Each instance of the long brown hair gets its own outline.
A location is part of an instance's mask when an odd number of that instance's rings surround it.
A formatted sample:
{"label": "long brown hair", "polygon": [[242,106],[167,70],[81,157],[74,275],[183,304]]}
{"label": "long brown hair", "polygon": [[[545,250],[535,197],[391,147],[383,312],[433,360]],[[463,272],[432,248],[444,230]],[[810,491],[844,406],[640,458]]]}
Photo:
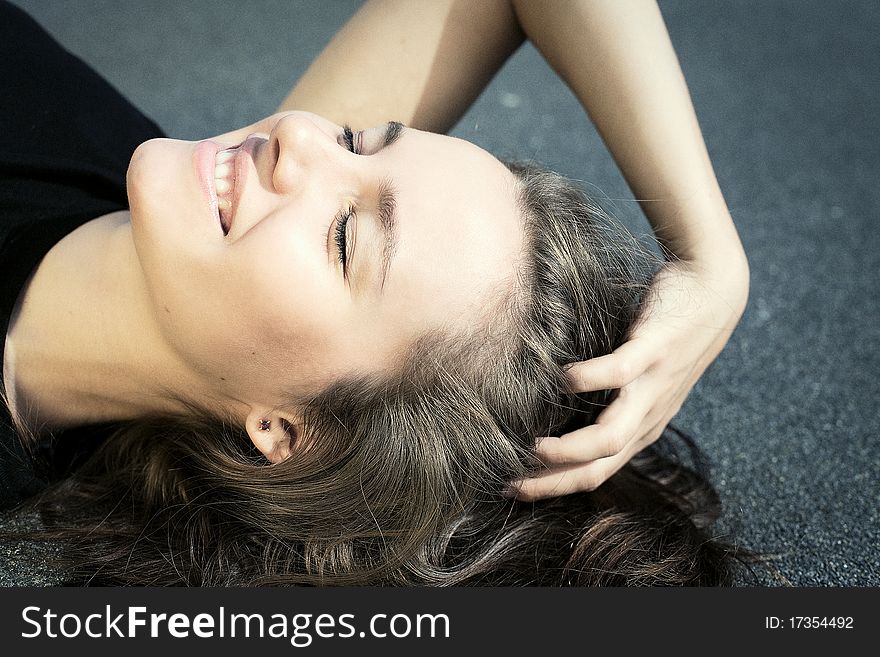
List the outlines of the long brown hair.
{"label": "long brown hair", "polygon": [[74,475],[53,486],[35,501],[47,528],[41,538],[62,541],[61,558],[70,583],[157,585],[360,584],[429,585],[710,585],[731,583],[736,563],[753,555],[711,535],[711,525],[720,513],[719,499],[701,471],[699,450],[685,435],[686,454],[673,451],[670,435],[644,451],[597,490],[534,503],[522,503],[501,495],[509,481],[540,471],[533,440],[591,422],[611,400],[611,391],[575,395],[567,385],[563,365],[609,353],[624,342],[636,319],[658,260],[565,178],[530,166],[510,163],[519,184],[519,206],[525,228],[524,257],[507,292],[500,297],[483,325],[466,335],[434,332],[422,336],[391,371],[342,379],[314,396],[290,405],[304,419],[299,443],[288,460],[269,466],[235,422],[195,407],[187,416],[147,418],[121,426]]}

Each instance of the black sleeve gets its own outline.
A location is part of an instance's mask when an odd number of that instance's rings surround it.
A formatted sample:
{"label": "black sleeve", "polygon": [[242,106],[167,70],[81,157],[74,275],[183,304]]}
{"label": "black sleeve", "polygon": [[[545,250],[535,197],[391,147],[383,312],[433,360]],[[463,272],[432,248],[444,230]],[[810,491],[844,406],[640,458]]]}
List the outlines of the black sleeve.
{"label": "black sleeve", "polygon": [[60,46],[45,30],[19,8],[0,0],[0,78],[3,89],[3,101],[0,105],[0,282],[0,327],[7,328],[8,315],[23,284],[44,255],[61,238],[87,220],[128,207],[124,176],[133,150],[146,139],[163,136],[162,131],[81,60]]}

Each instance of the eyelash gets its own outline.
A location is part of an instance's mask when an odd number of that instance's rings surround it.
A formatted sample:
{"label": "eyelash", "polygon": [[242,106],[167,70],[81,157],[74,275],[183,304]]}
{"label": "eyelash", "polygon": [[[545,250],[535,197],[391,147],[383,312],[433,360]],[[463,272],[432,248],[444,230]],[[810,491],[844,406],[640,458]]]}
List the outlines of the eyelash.
{"label": "eyelash", "polygon": [[[344,275],[347,263],[347,249],[346,230],[348,222],[355,214],[353,207],[350,206],[336,217],[335,240],[338,254],[338,258],[342,265]],[[344,125],[342,136],[345,147],[351,152],[355,154],[360,154],[360,150],[355,143],[355,139],[360,137],[360,132],[354,133],[349,125]]]}
{"label": "eyelash", "polygon": [[338,254],[338,258],[342,265],[344,274],[347,264],[347,250],[346,229],[348,221],[353,217],[355,213],[353,207],[349,206],[336,218],[335,239]]}
{"label": "eyelash", "polygon": [[349,125],[343,125],[343,139],[345,146],[350,152],[360,155],[361,153],[359,146],[360,144],[355,145],[355,138],[357,137],[359,143],[361,134],[361,132],[354,133]]}

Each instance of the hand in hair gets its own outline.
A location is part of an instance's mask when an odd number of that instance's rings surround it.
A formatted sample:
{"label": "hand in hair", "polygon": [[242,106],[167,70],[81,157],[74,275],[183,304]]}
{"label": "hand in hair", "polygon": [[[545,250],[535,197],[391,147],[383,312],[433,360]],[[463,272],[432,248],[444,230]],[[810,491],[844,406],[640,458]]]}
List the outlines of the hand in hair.
{"label": "hand in hair", "polygon": [[681,407],[694,384],[727,343],[746,306],[749,279],[748,266],[744,259],[736,265],[714,259],[711,265],[681,262],[668,263],[655,276],[640,318],[627,341],[612,354],[573,364],[566,372],[575,390],[581,392],[618,388],[616,399],[598,416],[596,423],[561,436],[542,438],[536,450],[550,470],[544,474],[514,484],[518,499],[527,501],[595,489],[627,463],[631,457],[657,440],[669,422]]}

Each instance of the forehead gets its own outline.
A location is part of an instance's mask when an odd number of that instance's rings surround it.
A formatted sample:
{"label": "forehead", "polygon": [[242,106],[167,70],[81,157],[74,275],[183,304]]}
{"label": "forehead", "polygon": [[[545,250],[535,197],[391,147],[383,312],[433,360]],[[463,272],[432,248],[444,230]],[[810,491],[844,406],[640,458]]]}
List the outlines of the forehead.
{"label": "forehead", "polygon": [[475,325],[483,316],[486,306],[512,283],[522,243],[522,224],[516,201],[516,179],[508,169],[488,152],[464,140],[408,129],[403,137],[387,149],[388,170],[397,193],[397,221],[398,245],[382,296],[382,306],[387,320],[409,328],[413,335],[437,327],[464,328]]}

